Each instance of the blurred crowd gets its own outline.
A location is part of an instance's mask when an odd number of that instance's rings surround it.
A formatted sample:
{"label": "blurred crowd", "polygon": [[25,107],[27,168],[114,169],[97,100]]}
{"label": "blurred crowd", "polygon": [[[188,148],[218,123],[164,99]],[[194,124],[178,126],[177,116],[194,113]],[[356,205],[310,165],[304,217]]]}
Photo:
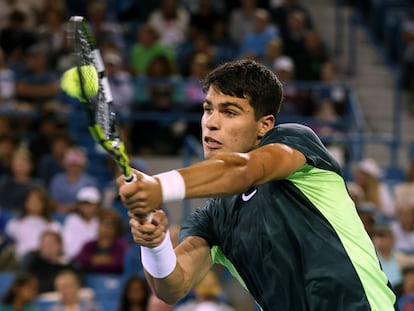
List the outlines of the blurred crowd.
{"label": "blurred crowd", "polygon": [[[98,300],[85,287],[83,276],[93,274],[109,274],[122,276],[123,291],[116,303],[117,310],[235,310],[238,302],[227,297],[222,287],[226,274],[214,271],[179,306],[167,306],[152,296],[144,278],[138,250],[128,230],[127,216],[117,195],[117,189],[113,181],[120,173],[111,161],[104,162],[113,182],[102,183],[101,178],[89,169],[96,162],[90,156],[92,147],[72,131],[72,123],[82,123],[81,115],[73,117],[79,103],[60,90],[60,75],[74,64],[68,37],[68,18],[73,15],[84,15],[90,23],[103,57],[114,101],[114,109],[120,114],[120,134],[126,142],[134,166],[145,172],[147,168],[140,156],[146,154],[180,154],[184,134],[199,135],[199,125],[185,120],[135,120],[130,116],[140,112],[201,112],[200,104],[204,96],[199,82],[207,72],[222,62],[238,58],[256,59],[275,71],[284,85],[285,104],[281,116],[309,117],[330,123],[341,120],[348,112],[346,90],[339,85],[337,68],[330,51],[307,9],[295,0],[234,0],[230,1],[208,0],[189,1],[169,0],[144,1],[140,0],[90,0],[86,1],[60,0],[0,0],[0,271],[21,271],[4,294],[1,303],[14,311],[28,305],[27,310],[35,310],[35,300],[43,295],[58,293],[50,310],[102,310]],[[414,174],[408,175],[397,185],[387,183],[375,159],[366,159],[353,167],[349,180],[349,190],[378,252],[385,272],[400,297],[414,292]],[[339,129],[322,123],[313,127],[319,135],[336,133]],[[302,87],[298,82],[322,82],[325,87]],[[414,172],[414,161],[410,171]]]}

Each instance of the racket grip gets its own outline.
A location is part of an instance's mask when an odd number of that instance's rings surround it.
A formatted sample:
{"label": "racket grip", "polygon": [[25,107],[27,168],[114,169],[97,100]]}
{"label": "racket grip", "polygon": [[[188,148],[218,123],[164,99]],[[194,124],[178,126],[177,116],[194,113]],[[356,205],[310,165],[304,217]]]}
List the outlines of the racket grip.
{"label": "racket grip", "polygon": [[[146,215],[147,216],[138,217],[138,221],[142,224],[147,223],[151,223],[152,219],[152,214],[153,214],[152,212]],[[133,173],[132,172],[129,176],[125,176],[124,174],[124,179],[126,183],[132,183],[136,181],[137,180],[137,176]]]}

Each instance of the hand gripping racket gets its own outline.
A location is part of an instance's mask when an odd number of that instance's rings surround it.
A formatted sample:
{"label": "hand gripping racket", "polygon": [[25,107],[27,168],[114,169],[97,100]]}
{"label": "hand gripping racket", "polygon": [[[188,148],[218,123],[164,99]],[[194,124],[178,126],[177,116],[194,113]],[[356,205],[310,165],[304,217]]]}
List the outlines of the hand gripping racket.
{"label": "hand gripping racket", "polygon": [[[87,114],[89,132],[95,141],[100,144],[103,148],[113,159],[117,164],[121,170],[125,180],[128,183],[135,181],[136,177],[131,170],[129,159],[126,153],[125,145],[119,135],[117,115],[113,109],[112,98],[108,80],[105,74],[105,67],[99,50],[96,46],[94,37],[87,21],[81,16],[72,16],[70,19],[70,28],[69,33],[73,48],[76,66],[79,78],[79,86],[83,97],[82,106],[85,110]],[[90,65],[94,66],[98,74],[99,86],[97,94],[91,98],[87,93],[85,85],[95,77],[88,77],[88,71],[81,70],[82,66],[88,66]],[[144,219],[140,219],[141,222],[151,221],[151,213]]]}

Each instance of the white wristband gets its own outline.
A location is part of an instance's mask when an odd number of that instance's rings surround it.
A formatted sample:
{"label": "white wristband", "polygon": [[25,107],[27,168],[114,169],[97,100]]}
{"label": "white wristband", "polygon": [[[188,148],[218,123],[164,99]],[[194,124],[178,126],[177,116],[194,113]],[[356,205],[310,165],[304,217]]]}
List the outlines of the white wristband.
{"label": "white wristband", "polygon": [[167,229],[166,235],[163,242],[159,245],[153,248],[150,248],[141,246],[141,259],[143,266],[147,272],[151,275],[156,278],[162,278],[166,277],[174,271],[176,264],[176,256],[172,244],[170,237],[169,231]]}
{"label": "white wristband", "polygon": [[185,183],[183,178],[181,174],[176,170],[170,171],[154,175],[160,181],[161,189],[162,187],[163,202],[166,203],[182,200],[185,198]]}

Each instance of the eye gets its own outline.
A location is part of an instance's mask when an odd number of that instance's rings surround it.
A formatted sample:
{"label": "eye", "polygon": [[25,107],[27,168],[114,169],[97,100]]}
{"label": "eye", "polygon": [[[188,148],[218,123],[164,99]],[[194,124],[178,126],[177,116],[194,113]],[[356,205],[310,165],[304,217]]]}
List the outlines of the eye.
{"label": "eye", "polygon": [[211,106],[205,105],[203,105],[203,109],[205,113],[212,113],[213,110]]}
{"label": "eye", "polygon": [[233,110],[227,109],[229,110],[226,110],[223,112],[226,116],[233,117],[237,115],[237,112]]}

